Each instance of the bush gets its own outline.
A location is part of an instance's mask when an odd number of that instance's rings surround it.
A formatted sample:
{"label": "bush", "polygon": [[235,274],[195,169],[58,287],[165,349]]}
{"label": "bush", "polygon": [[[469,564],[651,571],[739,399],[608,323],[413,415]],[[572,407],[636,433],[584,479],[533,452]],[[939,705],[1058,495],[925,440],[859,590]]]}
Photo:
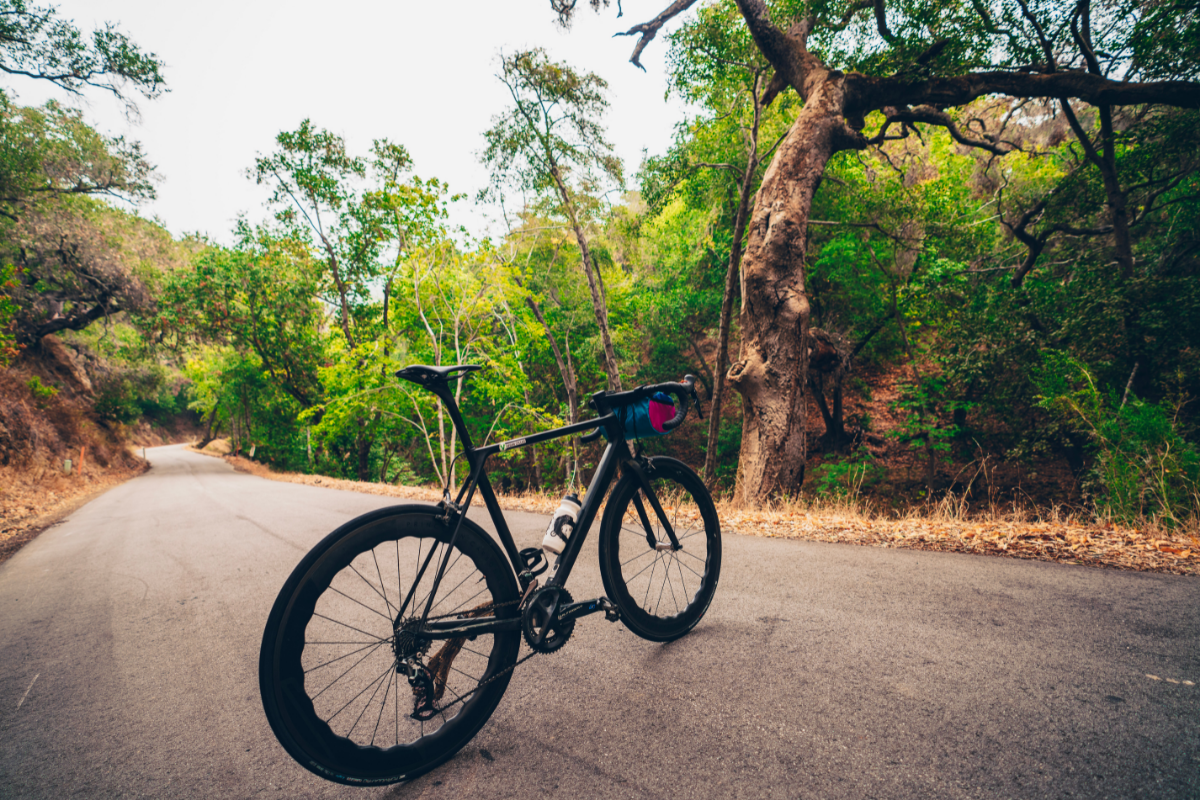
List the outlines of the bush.
{"label": "bush", "polygon": [[1089,437],[1095,460],[1083,487],[1100,513],[1128,525],[1148,521],[1174,528],[1200,513],[1200,457],[1194,445],[1183,438],[1178,426],[1179,413],[1186,401],[1153,403],[1100,390],[1091,371],[1082,362],[1060,353],[1048,353],[1036,380],[1042,392],[1038,404],[1061,421]]}
{"label": "bush", "polygon": [[886,473],[885,469],[874,463],[874,458],[870,452],[861,448],[843,461],[822,463],[813,468],[810,474],[813,489],[819,497],[844,497],[855,498],[865,489],[878,482]]}
{"label": "bush", "polygon": [[99,381],[94,408],[100,419],[130,424],[142,417],[160,418],[169,416],[182,410],[182,399],[170,388],[166,370],[157,366],[146,368],[138,368],[113,371]]}
{"label": "bush", "polygon": [[39,376],[33,376],[28,380],[26,384],[35,398],[42,400],[54,397],[58,394],[58,389],[51,385],[43,384]]}
{"label": "bush", "polygon": [[16,313],[18,309],[16,301],[10,296],[12,291],[19,287],[16,268],[12,265],[0,265],[0,368],[12,363],[18,352],[14,329]]}

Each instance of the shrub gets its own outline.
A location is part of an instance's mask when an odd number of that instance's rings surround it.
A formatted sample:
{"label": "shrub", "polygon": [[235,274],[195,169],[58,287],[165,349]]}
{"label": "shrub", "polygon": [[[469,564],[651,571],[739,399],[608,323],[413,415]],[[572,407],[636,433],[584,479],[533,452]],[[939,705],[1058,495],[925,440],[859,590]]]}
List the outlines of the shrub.
{"label": "shrub", "polygon": [[1200,453],[1179,432],[1179,413],[1186,401],[1151,403],[1129,396],[1120,396],[1113,390],[1102,392],[1088,366],[1062,353],[1047,353],[1036,380],[1041,392],[1037,402],[1059,420],[1089,437],[1094,460],[1084,488],[1101,514],[1130,525],[1146,520],[1174,528],[1197,515],[1200,496]]}
{"label": "shrub", "polygon": [[58,394],[58,389],[54,386],[43,384],[39,376],[34,376],[28,379],[26,384],[35,398],[40,400],[52,398]]}
{"label": "shrub", "polygon": [[855,498],[865,489],[879,481],[887,471],[875,463],[871,452],[861,448],[843,461],[837,462],[825,462],[814,467],[810,474],[813,489],[818,496],[827,497],[833,496]]}

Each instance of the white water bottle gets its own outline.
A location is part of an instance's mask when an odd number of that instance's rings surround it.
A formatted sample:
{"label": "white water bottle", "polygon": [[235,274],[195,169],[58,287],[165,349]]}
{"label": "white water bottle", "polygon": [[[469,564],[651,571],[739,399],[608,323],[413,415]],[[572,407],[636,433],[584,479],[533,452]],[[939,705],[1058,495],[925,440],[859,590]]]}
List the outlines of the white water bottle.
{"label": "white water bottle", "polygon": [[567,540],[573,531],[581,508],[579,500],[576,494],[570,493],[565,495],[555,513],[543,539],[542,546],[547,553],[557,556],[561,554],[565,548]]}

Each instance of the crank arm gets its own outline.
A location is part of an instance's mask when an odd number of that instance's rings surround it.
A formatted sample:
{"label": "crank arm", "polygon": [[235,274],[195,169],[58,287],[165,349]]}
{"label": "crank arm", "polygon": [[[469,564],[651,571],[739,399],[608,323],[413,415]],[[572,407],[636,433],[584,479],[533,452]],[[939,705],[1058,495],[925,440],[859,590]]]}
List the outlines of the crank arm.
{"label": "crank arm", "polygon": [[619,612],[614,604],[606,597],[573,603],[560,609],[557,615],[557,620],[564,621],[578,618],[599,612],[604,612],[608,621],[616,621],[619,617]]}

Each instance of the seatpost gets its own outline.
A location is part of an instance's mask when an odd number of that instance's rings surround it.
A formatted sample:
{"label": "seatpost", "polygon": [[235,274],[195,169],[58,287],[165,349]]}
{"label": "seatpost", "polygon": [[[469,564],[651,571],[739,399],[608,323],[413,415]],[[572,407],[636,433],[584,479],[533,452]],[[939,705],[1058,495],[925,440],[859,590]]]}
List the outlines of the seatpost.
{"label": "seatpost", "polygon": [[443,402],[450,416],[452,423],[459,434],[463,449],[467,453],[469,461],[474,462],[470,452],[474,447],[459,408],[450,389],[449,381],[426,387]]}

